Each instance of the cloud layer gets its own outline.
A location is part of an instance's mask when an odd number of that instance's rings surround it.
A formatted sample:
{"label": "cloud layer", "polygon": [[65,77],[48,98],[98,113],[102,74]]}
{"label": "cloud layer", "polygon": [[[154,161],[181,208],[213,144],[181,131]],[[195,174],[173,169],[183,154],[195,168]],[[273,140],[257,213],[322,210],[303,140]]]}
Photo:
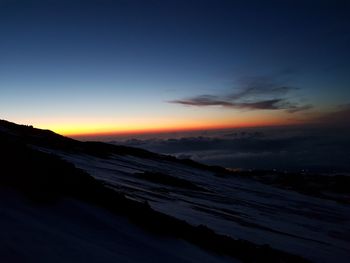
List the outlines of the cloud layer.
{"label": "cloud layer", "polygon": [[314,127],[295,127],[263,128],[259,130],[236,130],[228,131],[223,134],[214,134],[214,136],[203,136],[162,139],[149,139],[143,140],[135,139],[124,141],[115,142],[113,143],[142,148],[156,152],[173,155],[179,158],[192,159],[204,163],[212,165],[219,165],[224,167],[250,169],[265,169],[269,170],[273,169],[294,171],[307,170],[318,172],[350,172],[350,139],[348,135],[348,129],[339,130],[335,130],[330,127],[326,128]]}
{"label": "cloud layer", "polygon": [[297,90],[297,88],[281,85],[275,82],[270,78],[262,77],[245,79],[240,82],[240,87],[238,91],[223,96],[211,95],[199,95],[194,97],[170,101],[170,103],[202,107],[209,106],[220,106],[226,108],[249,110],[284,110],[289,113],[293,113],[308,110],[314,107],[310,104],[302,104],[294,100],[289,96],[293,91]]}

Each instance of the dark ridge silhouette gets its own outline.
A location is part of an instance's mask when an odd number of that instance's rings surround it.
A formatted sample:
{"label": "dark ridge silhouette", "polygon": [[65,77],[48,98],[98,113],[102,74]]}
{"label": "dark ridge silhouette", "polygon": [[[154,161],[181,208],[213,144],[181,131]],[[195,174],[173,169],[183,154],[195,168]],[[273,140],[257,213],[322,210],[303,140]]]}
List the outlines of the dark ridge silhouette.
{"label": "dark ridge silhouette", "polygon": [[100,142],[83,142],[60,135],[49,130],[38,129],[28,125],[20,125],[4,120],[0,120],[0,126],[11,132],[6,134],[13,140],[20,141],[24,143],[41,147],[67,151],[69,152],[84,153],[98,157],[107,157],[113,154],[122,155],[129,155],[143,158],[170,161],[200,169],[220,173],[229,173],[225,168],[218,166],[212,166],[199,163],[189,159],[177,159],[176,157],[154,153],[143,149],[120,145],[116,145]]}
{"label": "dark ridge silhouette", "polygon": [[45,143],[50,143],[50,147],[54,146],[67,148],[70,144],[73,148],[80,147],[84,151],[95,149],[99,155],[109,151],[113,153],[125,149],[124,154],[136,153],[154,157],[158,155],[125,147],[120,148],[104,144],[86,144],[66,138],[49,131],[44,131],[25,126],[20,126],[7,122],[1,121],[0,126],[9,129],[5,132],[0,130],[0,158],[1,162],[0,187],[14,189],[24,194],[33,201],[48,205],[64,197],[73,198],[104,208],[116,214],[125,216],[136,224],[153,233],[184,239],[205,249],[219,254],[231,256],[246,262],[309,262],[301,257],[274,249],[267,245],[259,245],[243,240],[236,240],[229,237],[217,234],[205,226],[195,227],[185,222],[153,210],[146,204],[137,202],[126,198],[122,195],[107,187],[86,173],[54,155],[41,152],[28,146],[34,142],[41,146],[48,147]]}
{"label": "dark ridge silhouette", "polygon": [[29,125],[20,125],[4,120],[0,120],[0,127],[8,131],[3,133],[7,135],[7,140],[21,142],[27,145],[32,145],[75,153],[83,153],[98,157],[105,158],[114,154],[119,155],[128,155],[142,158],[168,161],[177,163],[199,169],[214,172],[218,177],[235,176],[241,176],[247,178],[252,178],[266,184],[274,185],[305,194],[335,201],[349,203],[350,199],[324,194],[324,192],[339,194],[350,194],[350,177],[342,175],[335,175],[331,177],[319,174],[314,174],[265,170],[246,170],[236,171],[228,170],[220,166],[203,164],[189,159],[179,159],[173,156],[154,153],[143,149],[127,146],[117,145],[100,142],[83,142],[60,135],[49,130],[39,129]]}

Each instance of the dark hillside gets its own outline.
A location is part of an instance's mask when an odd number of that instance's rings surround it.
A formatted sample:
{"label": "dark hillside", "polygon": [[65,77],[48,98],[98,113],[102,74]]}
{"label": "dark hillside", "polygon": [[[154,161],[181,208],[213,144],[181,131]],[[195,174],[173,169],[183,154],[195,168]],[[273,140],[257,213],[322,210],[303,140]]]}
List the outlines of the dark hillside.
{"label": "dark hillside", "polygon": [[[52,145],[64,142],[66,147],[80,145],[80,142],[68,139],[48,131],[44,131],[44,137],[40,137],[41,133],[37,130],[30,127],[17,126],[6,122],[5,127],[11,130],[11,135],[0,131],[0,156],[1,164],[0,183],[1,187],[14,189],[22,193],[34,202],[46,205],[53,203],[61,198],[73,198],[105,208],[114,213],[125,216],[135,223],[151,232],[160,235],[170,236],[186,240],[210,251],[240,259],[246,262],[307,262],[300,257],[292,255],[273,249],[268,246],[259,246],[249,242],[234,239],[216,234],[205,226],[194,227],[185,222],[152,210],[148,205],[127,199],[123,196],[105,186],[83,171],[76,168],[71,164],[53,155],[37,151],[27,146],[35,141],[39,142],[44,147],[46,142]],[[102,148],[108,148],[108,145],[102,144]]]}

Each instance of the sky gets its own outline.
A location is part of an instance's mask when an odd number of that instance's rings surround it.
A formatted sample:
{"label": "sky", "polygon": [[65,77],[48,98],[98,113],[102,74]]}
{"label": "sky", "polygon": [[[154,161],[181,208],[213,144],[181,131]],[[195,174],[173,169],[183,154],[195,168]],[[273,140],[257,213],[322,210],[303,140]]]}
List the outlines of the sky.
{"label": "sky", "polygon": [[195,130],[311,123],[338,112],[350,104],[350,1],[213,1],[181,1],[131,0],[99,1],[55,0],[39,1],[0,0],[0,118],[15,122],[52,130],[67,135],[139,133],[184,130]]}

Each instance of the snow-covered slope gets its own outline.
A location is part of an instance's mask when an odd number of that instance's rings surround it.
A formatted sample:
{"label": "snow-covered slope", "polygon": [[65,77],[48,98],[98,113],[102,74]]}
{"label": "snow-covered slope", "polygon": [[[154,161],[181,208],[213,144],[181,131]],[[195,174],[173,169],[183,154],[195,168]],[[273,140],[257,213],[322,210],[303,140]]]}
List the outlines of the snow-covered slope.
{"label": "snow-covered slope", "polygon": [[[239,177],[218,177],[215,173],[168,160],[116,155],[102,158],[84,154],[74,154],[55,150],[41,149],[57,154],[66,160],[85,170],[94,177],[104,182],[110,187],[132,199],[148,201],[152,208],[184,220],[194,225],[204,224],[219,233],[261,244],[267,244],[279,249],[303,256],[316,262],[346,262],[350,256],[350,206],[332,201],[312,197],[266,185],[252,180]],[[179,181],[170,179],[178,177]],[[161,180],[162,176],[167,179]]]}
{"label": "snow-covered slope", "polygon": [[111,262],[185,262],[189,263],[201,262],[205,263],[218,262],[238,262],[233,259],[216,256],[208,253],[184,241],[175,239],[156,236],[150,234],[128,222],[125,218],[109,213],[103,209],[70,199],[63,200],[52,206],[35,205],[16,193],[7,191],[0,191],[0,262],[50,262],[54,263],[63,262],[85,262],[104,263]]}
{"label": "snow-covered slope", "polygon": [[[2,222],[5,229],[13,229],[9,238],[1,239],[4,245],[11,251],[13,243],[6,243],[12,238],[25,243],[34,231],[48,239],[48,251],[55,247],[64,249],[63,254],[69,253],[70,247],[66,245],[72,237],[60,241],[59,245],[43,232],[42,225],[48,223],[69,221],[69,232],[76,236],[75,228],[83,227],[84,223],[78,220],[84,212],[83,207],[101,216],[101,224],[106,225],[105,217],[90,205],[94,204],[133,219],[138,224],[154,232],[159,228],[164,235],[183,239],[213,251],[226,254],[252,262],[267,259],[271,262],[303,262],[302,258],[290,254],[295,254],[317,262],[347,262],[350,257],[350,209],[349,204],[309,196],[261,183],[253,179],[228,173],[222,168],[210,167],[189,161],[184,161],[134,148],[98,143],[86,143],[77,141],[46,131],[0,121],[0,142],[6,149],[0,147],[1,160],[10,173],[1,174],[0,183],[29,193],[35,197],[43,200],[61,197],[71,197],[76,198],[75,202],[68,202],[67,207],[77,206],[78,215],[64,209],[52,211],[56,218],[48,217],[44,209],[26,209],[24,204],[18,206],[3,198]],[[134,239],[133,230],[115,217],[116,223],[127,230],[124,232],[113,232],[117,235],[130,234],[129,238]],[[15,229],[21,225],[28,236],[17,237]],[[97,224],[89,224],[86,234],[94,236]],[[57,228],[47,229],[51,233],[65,233],[58,223]],[[97,250],[103,253],[99,240],[105,234],[96,237]],[[32,212],[42,218],[39,224],[30,216]],[[264,244],[289,253],[285,253],[255,244]],[[203,224],[222,236],[217,235],[205,227],[193,227]],[[115,238],[107,235],[106,239],[113,243]],[[79,249],[81,244],[75,242],[74,249]],[[14,251],[28,253],[16,247]],[[23,219],[12,222],[11,217]],[[189,225],[172,217],[187,221]],[[155,249],[155,253],[162,253],[160,249]],[[241,242],[239,238],[251,242]],[[144,203],[148,203],[151,209]],[[75,167],[82,169],[85,173]]]}

